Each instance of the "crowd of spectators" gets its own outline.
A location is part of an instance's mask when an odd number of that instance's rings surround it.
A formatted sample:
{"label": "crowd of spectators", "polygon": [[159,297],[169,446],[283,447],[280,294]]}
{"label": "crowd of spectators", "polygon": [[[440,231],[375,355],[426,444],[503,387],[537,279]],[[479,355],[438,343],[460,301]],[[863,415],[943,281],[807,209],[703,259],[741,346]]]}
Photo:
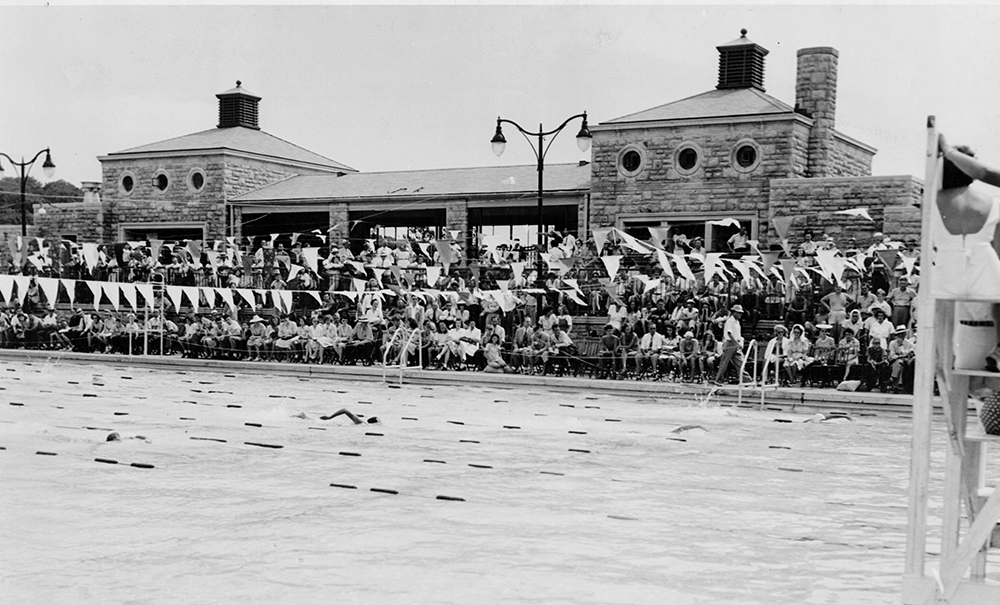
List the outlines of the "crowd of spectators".
{"label": "crowd of spectators", "polygon": [[[661,274],[650,260],[610,239],[600,252],[624,257],[616,280],[608,281],[592,238],[581,243],[570,234],[551,234],[548,259],[576,258],[571,271],[546,274],[538,295],[522,292],[537,285],[533,265],[527,264],[519,276],[510,267],[526,258],[524,249],[506,246],[478,251],[481,262],[469,264],[457,242],[431,244],[371,242],[356,256],[346,245],[329,247],[312,263],[300,241],[287,250],[281,245],[236,253],[203,251],[197,264],[189,245],[163,246],[155,262],[148,247],[117,244],[100,248],[96,266],[88,266],[76,250],[65,262],[27,263],[12,270],[30,275],[196,285],[247,287],[246,272],[259,273],[266,289],[323,290],[322,303],[311,304],[311,297],[296,298],[293,314],[240,303],[242,308],[196,314],[180,313],[169,304],[162,320],[158,311],[143,321],[133,313],[72,311],[67,317],[44,307],[33,281],[20,309],[15,303],[0,313],[0,346],[34,346],[96,351],[166,354],[230,359],[285,360],[307,363],[381,363],[383,359],[397,360],[405,348],[409,362],[435,368],[531,373],[587,373],[598,377],[720,382],[737,379],[726,320],[736,314],[736,324],[763,345],[773,329],[764,358],[781,369],[770,379],[786,384],[830,385],[855,380],[861,389],[904,390],[911,388],[915,290],[909,285],[903,262],[887,266],[874,251],[892,247],[902,256],[912,253],[912,244],[891,243],[879,234],[864,250],[852,239],[840,254],[860,259],[861,272],[846,270],[841,287],[806,271],[798,272],[794,289],[775,276],[750,282],[717,275],[693,283]],[[791,252],[800,268],[814,267],[816,250],[834,247],[829,237],[815,241],[811,233]],[[697,254],[703,242],[676,237],[660,243],[674,250]],[[442,261],[452,259],[456,267],[427,285],[426,268]],[[744,229],[727,242],[734,256],[749,254]],[[508,307],[483,292],[497,289],[502,282],[511,294]],[[600,317],[585,330],[573,330],[574,317]],[[342,293],[361,281],[366,292],[344,297]]]}

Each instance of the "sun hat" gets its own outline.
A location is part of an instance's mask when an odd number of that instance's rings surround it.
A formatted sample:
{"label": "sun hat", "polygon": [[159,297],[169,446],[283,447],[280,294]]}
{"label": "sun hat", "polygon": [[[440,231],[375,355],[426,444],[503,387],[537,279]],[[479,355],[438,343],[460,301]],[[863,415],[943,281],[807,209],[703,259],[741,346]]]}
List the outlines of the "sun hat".
{"label": "sun hat", "polygon": [[686,333],[685,331],[684,338],[686,339],[693,338],[694,336],[693,332],[691,331],[687,331]]}
{"label": "sun hat", "polygon": [[822,330],[828,330],[832,329],[832,325],[824,323],[816,325],[816,328]]}
{"label": "sun hat", "polygon": [[894,335],[907,332],[907,328],[902,325],[898,325],[893,332]]}
{"label": "sun hat", "polygon": [[259,323],[264,321],[260,316],[255,314],[249,322],[250,323]]}
{"label": "sun hat", "polygon": [[739,304],[735,304],[730,310],[731,313],[743,313],[744,311],[743,307]]}

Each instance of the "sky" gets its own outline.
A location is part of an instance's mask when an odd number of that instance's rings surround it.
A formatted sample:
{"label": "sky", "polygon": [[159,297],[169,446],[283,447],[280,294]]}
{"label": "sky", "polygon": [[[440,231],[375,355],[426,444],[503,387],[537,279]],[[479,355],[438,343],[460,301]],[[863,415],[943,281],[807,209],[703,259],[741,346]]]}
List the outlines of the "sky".
{"label": "sky", "polygon": [[[531,147],[507,129],[507,150],[499,160],[489,146],[498,115],[531,129],[555,127],[568,117],[586,110],[593,125],[714,89],[718,66],[717,46],[737,38],[745,27],[750,39],[769,50],[764,80],[767,93],[791,105],[794,101],[796,49],[829,45],[840,51],[836,129],[876,148],[873,175],[924,174],[925,116],[934,114],[950,142],[970,144],[988,164],[1000,164],[1000,80],[995,63],[1000,54],[1000,7],[986,5],[955,7],[912,5],[552,5],[528,6],[304,6],[300,5],[36,6],[0,6],[0,151],[19,158],[50,146],[57,175],[75,184],[102,179],[97,156],[216,127],[218,94],[241,80],[244,88],[260,96],[260,126],[266,132],[365,172],[535,163]],[[575,146],[573,125],[552,144],[546,163],[591,159]],[[39,163],[32,175],[43,179]]]}

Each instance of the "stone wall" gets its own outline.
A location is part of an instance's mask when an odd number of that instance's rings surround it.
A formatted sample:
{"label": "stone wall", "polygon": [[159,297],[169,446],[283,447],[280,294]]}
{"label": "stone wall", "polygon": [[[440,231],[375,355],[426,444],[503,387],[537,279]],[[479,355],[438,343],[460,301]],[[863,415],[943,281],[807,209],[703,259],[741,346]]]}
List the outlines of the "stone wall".
{"label": "stone wall", "polygon": [[827,168],[828,176],[839,177],[854,177],[871,176],[871,167],[874,154],[841,138],[835,136],[829,155],[829,164]]}
{"label": "stone wall", "polygon": [[919,245],[921,238],[921,211],[919,206],[913,205],[905,205],[907,206],[886,207],[884,213],[883,233],[896,241],[906,242],[911,240]]}
{"label": "stone wall", "polygon": [[[801,179],[774,179],[770,184],[768,218],[779,216],[795,216],[788,237],[793,244],[803,241],[804,229],[811,228],[818,239],[821,234],[828,233],[841,246],[850,236],[860,241],[870,241],[872,233],[886,230],[886,208],[909,208],[919,203],[922,190],[921,182],[908,174],[899,176]],[[867,208],[873,222],[857,217],[833,214],[833,212],[853,208]],[[778,236],[768,220],[767,234],[762,232],[760,238],[778,242]],[[889,217],[896,217],[895,210],[890,210]]]}
{"label": "stone wall", "polygon": [[40,214],[37,207],[34,214],[35,229],[39,237],[61,237],[67,235],[75,235],[80,242],[96,242],[113,241],[108,232],[110,227],[103,203],[99,200],[82,202],[61,203],[56,206],[47,206],[45,214]]}

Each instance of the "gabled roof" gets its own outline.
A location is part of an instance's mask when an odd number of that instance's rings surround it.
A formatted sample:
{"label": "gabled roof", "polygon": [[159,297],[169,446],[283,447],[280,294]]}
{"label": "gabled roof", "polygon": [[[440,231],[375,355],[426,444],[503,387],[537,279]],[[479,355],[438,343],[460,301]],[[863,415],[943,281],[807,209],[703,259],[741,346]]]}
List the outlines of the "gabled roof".
{"label": "gabled roof", "polygon": [[794,108],[781,101],[753,88],[737,88],[731,89],[713,90],[636,113],[610,120],[605,124],[723,117],[792,113]]}
{"label": "gabled roof", "polygon": [[[351,173],[344,176],[306,175],[296,176],[231,199],[232,202],[253,202],[353,198],[385,199],[395,197],[426,196],[456,196],[487,194],[512,194],[537,192],[537,173],[535,165],[522,166],[508,166],[363,173]],[[544,187],[546,192],[585,190],[589,188],[591,169],[590,164],[553,164],[545,166]]]}
{"label": "gabled roof", "polygon": [[111,153],[106,158],[115,159],[120,156],[181,151],[218,151],[227,150],[245,152],[277,159],[282,159],[319,166],[349,171],[354,169],[259,130],[241,127],[215,128],[162,141]]}

